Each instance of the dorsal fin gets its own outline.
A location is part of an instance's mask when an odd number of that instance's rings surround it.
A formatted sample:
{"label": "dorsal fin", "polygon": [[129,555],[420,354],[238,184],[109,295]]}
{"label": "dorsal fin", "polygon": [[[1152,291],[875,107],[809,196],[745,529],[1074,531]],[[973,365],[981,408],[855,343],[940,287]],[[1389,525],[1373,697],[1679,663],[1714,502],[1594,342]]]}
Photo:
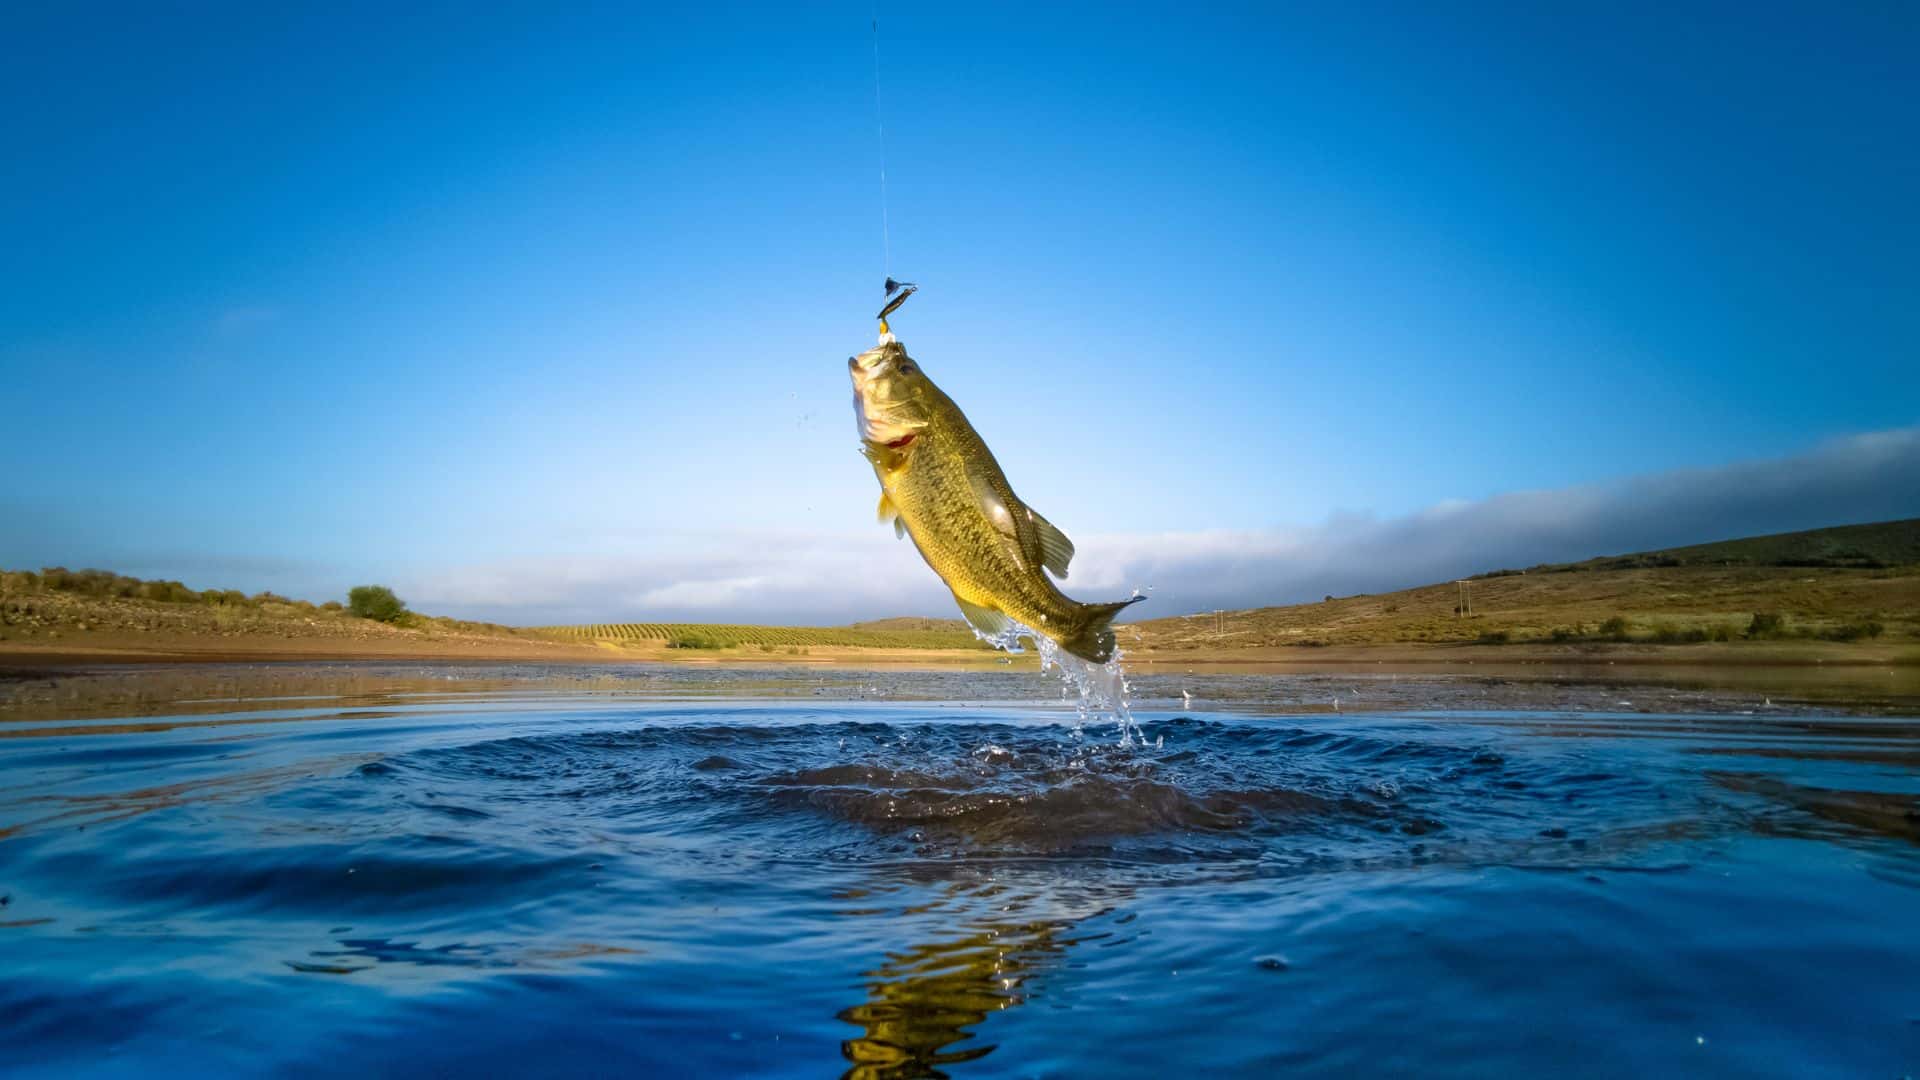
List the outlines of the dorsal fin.
{"label": "dorsal fin", "polygon": [[1041,564],[1057,578],[1064,580],[1068,577],[1068,567],[1075,551],[1074,545],[1066,535],[1029,507],[1026,512],[1037,533]]}

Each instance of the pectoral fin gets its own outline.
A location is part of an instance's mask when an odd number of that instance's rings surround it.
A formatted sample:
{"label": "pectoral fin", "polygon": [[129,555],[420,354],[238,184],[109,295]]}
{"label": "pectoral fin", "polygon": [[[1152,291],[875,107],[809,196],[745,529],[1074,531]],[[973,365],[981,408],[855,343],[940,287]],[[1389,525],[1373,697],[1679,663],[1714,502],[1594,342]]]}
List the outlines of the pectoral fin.
{"label": "pectoral fin", "polygon": [[905,527],[897,509],[893,504],[889,494],[883,491],[877,506],[877,519],[883,523],[892,523],[897,539],[905,536]]}
{"label": "pectoral fin", "polygon": [[1037,531],[1042,565],[1056,577],[1063,580],[1068,577],[1068,566],[1075,551],[1073,543],[1060,530],[1028,507],[1027,513]]}
{"label": "pectoral fin", "polygon": [[980,634],[991,639],[998,639],[1012,628],[1012,622],[1008,617],[997,611],[970,603],[956,595],[955,599],[968,623]]}

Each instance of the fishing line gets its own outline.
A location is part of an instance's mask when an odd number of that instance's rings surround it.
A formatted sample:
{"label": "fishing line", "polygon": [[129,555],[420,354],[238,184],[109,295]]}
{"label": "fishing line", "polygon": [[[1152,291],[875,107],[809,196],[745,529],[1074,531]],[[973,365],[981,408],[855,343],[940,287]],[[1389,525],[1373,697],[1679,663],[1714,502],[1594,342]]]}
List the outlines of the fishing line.
{"label": "fishing line", "polygon": [[890,232],[888,218],[887,178],[884,123],[881,105],[880,55],[876,4],[871,19],[874,83],[875,116],[879,151],[881,207],[883,242],[883,264],[886,277],[891,281]]}

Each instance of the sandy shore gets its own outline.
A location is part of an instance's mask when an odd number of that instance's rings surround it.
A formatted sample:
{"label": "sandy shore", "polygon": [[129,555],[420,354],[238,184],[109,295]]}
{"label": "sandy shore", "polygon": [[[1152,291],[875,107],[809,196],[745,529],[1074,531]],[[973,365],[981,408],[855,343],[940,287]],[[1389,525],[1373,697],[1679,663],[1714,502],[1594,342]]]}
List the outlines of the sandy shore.
{"label": "sandy shore", "polygon": [[744,649],[710,650],[671,649],[653,641],[611,645],[534,639],[432,636],[361,639],[330,637],[236,636],[212,637],[168,635],[66,633],[54,640],[0,641],[0,673],[7,669],[66,668],[100,665],[358,661],[397,661],[603,664],[656,663],[794,666],[813,664],[955,667],[997,664],[999,655],[985,650],[872,649],[812,646],[802,655]]}

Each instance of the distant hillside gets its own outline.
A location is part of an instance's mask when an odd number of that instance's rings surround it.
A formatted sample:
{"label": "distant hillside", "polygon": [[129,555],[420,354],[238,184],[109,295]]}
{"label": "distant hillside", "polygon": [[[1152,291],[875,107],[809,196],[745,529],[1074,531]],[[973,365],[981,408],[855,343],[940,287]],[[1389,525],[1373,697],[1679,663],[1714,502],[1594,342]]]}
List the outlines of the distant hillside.
{"label": "distant hillside", "polygon": [[964,620],[957,618],[937,618],[902,616],[857,622],[848,625],[850,629],[869,631],[904,631],[958,633],[971,634],[971,629]]}
{"label": "distant hillside", "polygon": [[[1889,522],[1835,527],[1738,539],[1614,556],[1602,556],[1576,563],[1546,564],[1529,569],[1533,572],[1603,570],[1706,565],[1879,569],[1920,564],[1920,518]],[[1515,572],[1496,571],[1486,577]]]}
{"label": "distant hillside", "polygon": [[1463,586],[1452,581],[1382,594],[1335,598],[1313,603],[1153,620],[1130,625],[1121,637],[1131,648],[1180,651],[1279,646],[1361,645],[1396,643],[1652,643],[1797,639],[1910,641],[1920,638],[1920,519],[1750,538],[1478,575]]}
{"label": "distant hillside", "polygon": [[424,615],[400,609],[381,621],[356,615],[339,601],[317,604],[264,592],[249,596],[237,590],[192,589],[177,581],[144,580],[97,569],[69,570],[54,566],[37,571],[0,571],[0,652],[38,649],[127,650],[140,653],[257,651],[352,655],[420,654],[542,656],[566,650],[548,636],[525,629]]}
{"label": "distant hillside", "polygon": [[960,621],[901,619],[880,622],[934,623],[935,629],[918,626],[894,627],[860,623],[847,627],[801,627],[742,624],[647,623],[577,625],[540,628],[538,632],[563,640],[589,641],[611,645],[650,645],[679,650],[717,650],[742,649],[799,654],[812,647],[941,650],[983,650],[989,647]]}

